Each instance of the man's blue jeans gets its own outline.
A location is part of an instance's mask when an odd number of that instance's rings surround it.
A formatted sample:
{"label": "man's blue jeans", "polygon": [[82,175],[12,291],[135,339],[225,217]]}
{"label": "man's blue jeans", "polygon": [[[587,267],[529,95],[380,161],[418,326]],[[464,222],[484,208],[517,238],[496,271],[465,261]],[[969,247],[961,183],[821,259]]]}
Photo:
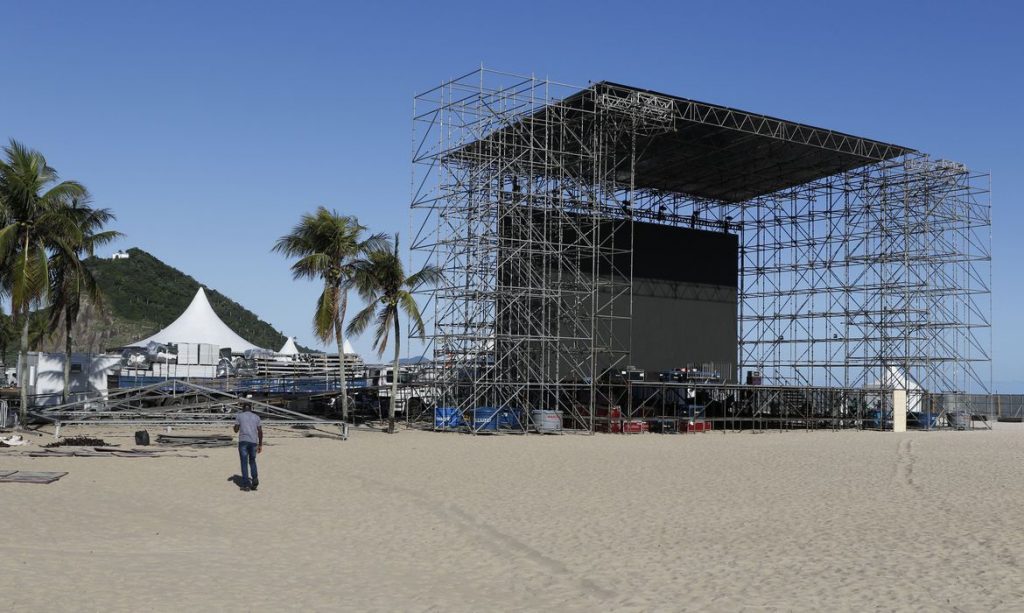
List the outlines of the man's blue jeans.
{"label": "man's blue jeans", "polygon": [[253,480],[258,479],[256,459],[257,453],[257,443],[239,441],[238,447],[241,465],[242,480],[244,486],[251,486],[250,475]]}

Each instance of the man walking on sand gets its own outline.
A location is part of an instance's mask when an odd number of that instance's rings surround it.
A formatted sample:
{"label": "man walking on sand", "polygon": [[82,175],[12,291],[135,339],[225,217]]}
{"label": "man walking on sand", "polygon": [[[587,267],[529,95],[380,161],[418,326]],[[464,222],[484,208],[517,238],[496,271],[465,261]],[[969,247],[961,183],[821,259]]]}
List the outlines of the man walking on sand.
{"label": "man walking on sand", "polygon": [[238,435],[238,447],[241,465],[242,481],[241,487],[242,491],[257,490],[259,484],[256,459],[256,455],[262,452],[263,433],[260,417],[252,412],[251,404],[247,403],[242,406],[242,410],[236,416],[234,430]]}

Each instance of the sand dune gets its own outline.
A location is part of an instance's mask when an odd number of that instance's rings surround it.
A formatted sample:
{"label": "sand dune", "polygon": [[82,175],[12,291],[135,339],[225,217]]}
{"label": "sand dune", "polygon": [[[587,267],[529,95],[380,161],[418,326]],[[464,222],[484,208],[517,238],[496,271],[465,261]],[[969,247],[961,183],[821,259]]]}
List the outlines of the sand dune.
{"label": "sand dune", "polygon": [[[394,437],[358,430],[349,441],[304,438],[296,431],[272,430],[261,463],[261,491],[242,493],[228,479],[239,471],[234,449],[199,449],[207,458],[27,458],[12,450],[0,450],[0,469],[59,470],[70,474],[51,485],[0,484],[4,526],[0,555],[0,591],[9,610],[474,610],[892,610],[1007,611],[1024,609],[1024,534],[1021,530],[1023,427],[1002,424],[993,432],[867,432],[712,433],[703,435],[479,436],[405,431]],[[128,431],[82,431],[131,447]]]}

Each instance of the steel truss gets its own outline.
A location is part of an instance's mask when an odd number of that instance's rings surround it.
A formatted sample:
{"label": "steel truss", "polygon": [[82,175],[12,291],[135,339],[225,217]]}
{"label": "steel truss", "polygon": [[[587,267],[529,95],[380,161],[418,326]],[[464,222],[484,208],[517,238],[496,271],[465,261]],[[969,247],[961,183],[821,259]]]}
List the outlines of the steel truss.
{"label": "steel truss", "polygon": [[[629,364],[632,303],[632,251],[612,242],[614,231],[631,233],[633,220],[729,231],[740,235],[739,334],[735,381],[747,370],[761,370],[767,385],[852,389],[901,386],[892,373],[914,380],[924,393],[987,392],[990,386],[990,219],[987,176],[898,147],[707,104],[603,85],[583,88],[480,68],[414,98],[413,177],[414,250],[445,271],[445,282],[430,291],[426,310],[431,319],[428,354],[434,359],[441,406],[563,410],[574,428],[593,430],[607,395],[600,392],[603,374]],[[752,197],[710,197],[637,185],[639,174],[652,172],[646,149],[653,135],[672,133],[683,120],[753,137],[880,160]],[[785,177],[766,177],[764,185],[786,184]],[[693,179],[701,186],[715,175]]]}
{"label": "steel truss", "polygon": [[721,214],[732,214],[741,224],[740,368],[761,370],[772,383],[834,387],[906,386],[906,377],[930,393],[988,392],[991,383],[990,216],[987,175],[973,173],[961,164],[933,160],[917,153],[890,160],[734,205],[722,206]]}
{"label": "steel truss", "polygon": [[324,426],[338,427],[341,438],[348,438],[348,426],[343,421],[322,419],[192,382],[176,379],[135,388],[121,390],[56,406],[31,410],[30,416],[55,424],[55,436],[59,436],[60,428],[67,425],[198,426],[205,426],[232,423],[242,405],[246,404],[269,425],[301,425],[313,427]]}

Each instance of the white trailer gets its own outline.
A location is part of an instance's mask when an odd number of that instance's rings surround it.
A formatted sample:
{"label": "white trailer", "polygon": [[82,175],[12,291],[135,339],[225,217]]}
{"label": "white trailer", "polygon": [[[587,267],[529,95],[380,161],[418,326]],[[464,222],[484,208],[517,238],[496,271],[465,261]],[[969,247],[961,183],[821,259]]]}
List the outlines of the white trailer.
{"label": "white trailer", "polygon": [[[28,383],[26,392],[32,405],[39,407],[61,405],[64,382],[64,373],[65,353],[30,352],[25,366],[28,370]],[[83,400],[92,397],[105,397],[107,390],[107,376],[116,372],[121,366],[121,356],[116,354],[102,354],[72,353],[70,374],[69,401]],[[23,366],[19,360],[19,373]]]}

